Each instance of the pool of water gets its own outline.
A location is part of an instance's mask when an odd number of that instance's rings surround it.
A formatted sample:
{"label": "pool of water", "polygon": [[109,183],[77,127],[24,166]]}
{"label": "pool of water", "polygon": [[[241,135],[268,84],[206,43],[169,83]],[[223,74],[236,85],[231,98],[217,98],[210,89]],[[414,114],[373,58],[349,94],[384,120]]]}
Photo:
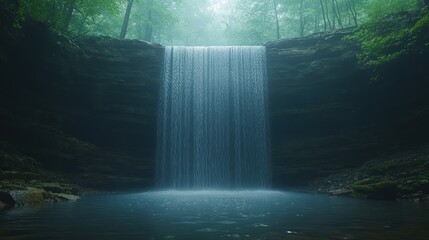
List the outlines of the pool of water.
{"label": "pool of water", "polygon": [[295,240],[317,239],[321,240],[336,239],[408,239],[429,239],[429,203],[372,201],[312,194],[270,191],[242,191],[238,192],[216,191],[164,191],[162,192],[152,192],[96,196],[87,196],[76,202],[69,202],[32,207],[22,207],[0,214],[0,239],[75,239],[79,240],[94,239],[225,239],[286,239]]}

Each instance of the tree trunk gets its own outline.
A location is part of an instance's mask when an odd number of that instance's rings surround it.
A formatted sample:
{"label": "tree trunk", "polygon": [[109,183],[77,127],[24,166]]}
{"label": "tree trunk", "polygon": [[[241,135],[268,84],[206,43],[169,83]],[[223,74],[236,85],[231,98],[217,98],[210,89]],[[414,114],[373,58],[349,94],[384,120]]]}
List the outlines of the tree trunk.
{"label": "tree trunk", "polygon": [[70,0],[69,4],[66,10],[67,10],[66,15],[64,22],[63,28],[63,32],[67,32],[71,21],[77,0]]}
{"label": "tree trunk", "polygon": [[304,20],[303,5],[303,1],[305,0],[300,0],[300,11],[299,9],[300,13],[300,37],[303,37],[304,35],[304,26],[305,28]]}
{"label": "tree trunk", "polygon": [[338,23],[341,28],[343,28],[343,26],[340,16],[339,8],[338,7],[338,2],[335,0],[331,0],[333,9],[334,15],[337,20]]}
{"label": "tree trunk", "polygon": [[357,12],[355,7],[355,3],[354,0],[350,0],[351,7],[354,14],[353,17],[354,15],[354,21],[356,26],[358,26],[358,17]]}
{"label": "tree trunk", "polygon": [[[170,43],[170,45],[173,45],[174,40],[173,27],[174,26],[170,25],[168,31],[168,39]],[[170,0],[170,6],[169,4],[170,10],[170,12],[174,12],[173,5],[173,0]]]}
{"label": "tree trunk", "polygon": [[50,8],[49,14],[49,18],[48,22],[51,26],[52,25],[56,22],[57,8],[56,1],[54,1],[56,0],[52,1],[52,4]]}
{"label": "tree trunk", "polygon": [[327,29],[327,23],[324,7],[323,2],[324,1],[320,0],[320,3],[323,17],[324,25],[324,30],[326,33]]}
{"label": "tree trunk", "polygon": [[325,0],[325,5],[326,3],[325,7],[326,11],[326,16],[329,28],[331,30],[333,29],[329,16],[329,2],[328,4],[327,0]]}
{"label": "tree trunk", "polygon": [[347,0],[347,4],[353,19],[355,26],[359,25],[358,24],[357,14],[354,3],[354,0]]}
{"label": "tree trunk", "polygon": [[143,25],[142,21],[138,21],[137,23],[136,21],[136,35],[137,39],[144,39],[144,23]]}
{"label": "tree trunk", "polygon": [[88,17],[86,14],[81,21],[78,28],[77,27],[77,31],[78,35],[81,35],[83,32],[83,30],[85,26],[86,21]]}
{"label": "tree trunk", "polygon": [[277,39],[280,39],[280,28],[278,15],[277,6],[277,0],[273,0],[274,8],[275,15],[276,21],[276,27]]}
{"label": "tree trunk", "polygon": [[124,18],[122,27],[120,35],[120,39],[125,39],[125,38],[127,31],[129,20],[131,12],[132,7],[134,0],[128,0],[128,2],[125,15]]}
{"label": "tree trunk", "polygon": [[320,32],[320,16],[318,13],[315,18],[314,27],[313,33],[314,32]]}
{"label": "tree trunk", "polygon": [[144,40],[151,42],[153,37],[153,18],[152,14],[153,10],[153,0],[149,0],[148,3],[147,9],[148,9],[147,15],[148,21],[148,23],[146,23],[145,34]]}

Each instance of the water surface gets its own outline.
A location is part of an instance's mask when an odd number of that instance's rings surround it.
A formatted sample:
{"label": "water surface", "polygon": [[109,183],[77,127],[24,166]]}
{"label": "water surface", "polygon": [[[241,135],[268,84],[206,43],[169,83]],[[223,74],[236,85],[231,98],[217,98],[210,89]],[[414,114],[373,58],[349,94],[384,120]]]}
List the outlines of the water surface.
{"label": "water surface", "polygon": [[166,191],[132,194],[124,194],[83,197],[80,201],[45,205],[37,207],[20,207],[0,215],[0,239],[171,239],[289,239],[294,240],[317,239],[321,240],[340,239],[429,239],[429,229],[427,223],[429,216],[429,203],[370,201],[311,194],[269,191],[243,191],[239,192],[211,191],[191,192]]}

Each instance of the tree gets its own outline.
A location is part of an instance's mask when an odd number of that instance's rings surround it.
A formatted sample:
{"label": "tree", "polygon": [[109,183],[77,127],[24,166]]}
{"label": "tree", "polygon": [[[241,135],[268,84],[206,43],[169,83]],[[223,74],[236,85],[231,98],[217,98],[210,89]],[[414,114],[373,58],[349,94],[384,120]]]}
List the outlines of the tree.
{"label": "tree", "polygon": [[[73,13],[75,9],[77,0],[70,0],[68,5],[67,6],[66,14],[63,27],[63,31],[66,32],[68,31],[71,20],[73,16]],[[54,3],[52,4],[55,4],[55,0]]]}
{"label": "tree", "polygon": [[84,0],[40,0],[36,1],[32,0],[19,0],[19,12],[22,18],[32,18],[38,21],[46,23],[48,26],[57,31],[69,34],[76,33],[80,29],[87,26],[87,21],[96,19],[102,14],[111,16],[117,14],[120,7],[121,1],[113,0],[94,0],[90,1]]}
{"label": "tree", "polygon": [[120,39],[125,39],[127,31],[129,21],[133,4],[134,0],[128,0],[127,6],[123,22],[120,35]]}
{"label": "tree", "polygon": [[279,19],[277,7],[278,7],[277,0],[273,0],[274,7],[274,11],[276,23],[276,29],[277,39],[280,39],[280,28]]}
{"label": "tree", "polygon": [[145,29],[144,40],[148,41],[152,41],[153,35],[153,29],[154,31],[153,24],[153,17],[154,5],[154,1],[152,0],[148,0],[147,5],[148,3],[147,12],[147,20]]}
{"label": "tree", "polygon": [[357,26],[358,24],[357,14],[355,6],[354,0],[345,0],[346,2],[347,8],[349,12],[350,13],[352,18],[353,18],[354,26]]}
{"label": "tree", "polygon": [[63,0],[19,0],[20,14],[24,18],[29,17],[45,23],[53,30],[70,35],[100,35],[124,38],[132,38],[174,45],[241,45],[258,44],[282,38],[301,37],[320,31],[326,31],[366,24],[370,22],[389,17],[391,13],[426,8],[429,0],[292,0],[231,0],[225,1],[209,0]]}
{"label": "tree", "polygon": [[304,35],[305,22],[304,19],[304,0],[300,0],[299,14],[300,24],[300,37],[303,37]]}
{"label": "tree", "polygon": [[358,55],[359,62],[368,66],[376,67],[399,57],[412,53],[422,53],[427,45],[427,29],[429,29],[429,14],[427,10],[421,11],[422,17],[416,18],[415,12],[419,7],[419,2],[414,0],[379,0],[367,2],[366,9],[367,16],[361,27],[352,35],[346,39],[359,43],[361,51]]}
{"label": "tree", "polygon": [[323,0],[320,0],[320,4],[323,17],[324,25],[324,31],[327,31],[327,22],[325,10],[323,2]]}

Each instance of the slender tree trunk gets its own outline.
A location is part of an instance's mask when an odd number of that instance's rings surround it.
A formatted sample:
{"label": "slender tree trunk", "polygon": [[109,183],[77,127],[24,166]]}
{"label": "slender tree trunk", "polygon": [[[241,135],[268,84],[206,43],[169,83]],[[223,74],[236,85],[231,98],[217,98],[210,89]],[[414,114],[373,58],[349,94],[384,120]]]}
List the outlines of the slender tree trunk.
{"label": "slender tree trunk", "polygon": [[[333,29],[329,15],[329,2],[328,4],[327,0],[325,0],[325,4],[326,16],[329,28],[331,30]],[[335,26],[334,27],[335,29]]]}
{"label": "slender tree trunk", "polygon": [[51,8],[49,12],[49,24],[51,25],[55,23],[56,22],[57,8],[56,0],[53,0],[52,3]]}
{"label": "slender tree trunk", "polygon": [[357,20],[357,16],[356,12],[354,8],[354,5],[353,0],[346,0],[347,6],[351,15],[352,18],[355,26],[359,25],[358,24]]}
{"label": "slender tree trunk", "polygon": [[[168,38],[171,45],[173,45],[174,39],[173,29],[172,25],[170,25],[168,31]],[[173,0],[170,0],[170,6],[169,4],[170,12],[174,12],[173,5]]]}
{"label": "slender tree trunk", "polygon": [[64,22],[63,28],[63,32],[67,32],[71,21],[77,0],[70,0],[69,3],[69,4],[66,10],[67,10],[66,15]]}
{"label": "slender tree trunk", "polygon": [[280,39],[281,35],[280,37],[280,29],[279,20],[277,6],[277,0],[273,0],[274,8],[275,15],[276,21],[276,27],[277,39]]}
{"label": "slender tree trunk", "polygon": [[338,6],[336,0],[331,0],[332,6],[332,10],[334,13],[334,25],[335,23],[335,19],[337,19],[338,24],[342,29],[343,27],[343,23],[341,22],[340,15],[340,9],[339,11]]}
{"label": "slender tree trunk", "polygon": [[333,10],[338,22],[339,26],[342,28],[343,28],[343,26],[340,13],[338,2],[337,0],[332,0]]}
{"label": "slender tree trunk", "polygon": [[137,39],[144,39],[144,27],[142,21],[138,21],[136,24],[136,35]]}
{"label": "slender tree trunk", "polygon": [[125,39],[128,27],[129,20],[131,12],[132,7],[134,0],[128,0],[128,2],[125,15],[124,18],[122,27],[120,35],[120,39]]}
{"label": "slender tree trunk", "polygon": [[304,21],[303,4],[304,0],[300,0],[300,11],[299,9],[300,13],[300,36],[303,37],[304,35],[304,26],[305,28],[304,24],[305,26]]}
{"label": "slender tree trunk", "polygon": [[358,26],[358,21],[357,12],[355,6],[354,0],[349,0],[350,6],[350,7],[352,14],[355,25],[356,26]]}
{"label": "slender tree trunk", "polygon": [[147,10],[148,8],[147,17],[148,21],[146,25],[145,31],[145,35],[144,39],[147,41],[151,42],[153,37],[153,18],[152,14],[153,10],[153,0],[149,0],[148,3]]}
{"label": "slender tree trunk", "polygon": [[331,10],[333,11],[332,18],[332,25],[334,30],[336,29],[337,17],[335,7],[335,3],[334,5],[333,0],[331,0],[332,6],[331,5],[332,9]]}
{"label": "slender tree trunk", "polygon": [[315,17],[314,29],[313,32],[319,32],[320,30],[320,16],[318,13]]}
{"label": "slender tree trunk", "polygon": [[348,22],[347,23],[348,25],[352,25],[352,16],[353,14],[351,10],[350,9],[350,5],[348,0],[344,0],[345,4],[346,4],[347,14],[347,18]]}
{"label": "slender tree trunk", "polygon": [[89,16],[85,15],[82,20],[79,24],[79,26],[77,30],[78,35],[81,35],[83,31],[86,21],[88,17]]}
{"label": "slender tree trunk", "polygon": [[323,17],[324,25],[324,30],[326,33],[327,29],[327,23],[324,7],[323,2],[324,1],[320,0],[320,3]]}

